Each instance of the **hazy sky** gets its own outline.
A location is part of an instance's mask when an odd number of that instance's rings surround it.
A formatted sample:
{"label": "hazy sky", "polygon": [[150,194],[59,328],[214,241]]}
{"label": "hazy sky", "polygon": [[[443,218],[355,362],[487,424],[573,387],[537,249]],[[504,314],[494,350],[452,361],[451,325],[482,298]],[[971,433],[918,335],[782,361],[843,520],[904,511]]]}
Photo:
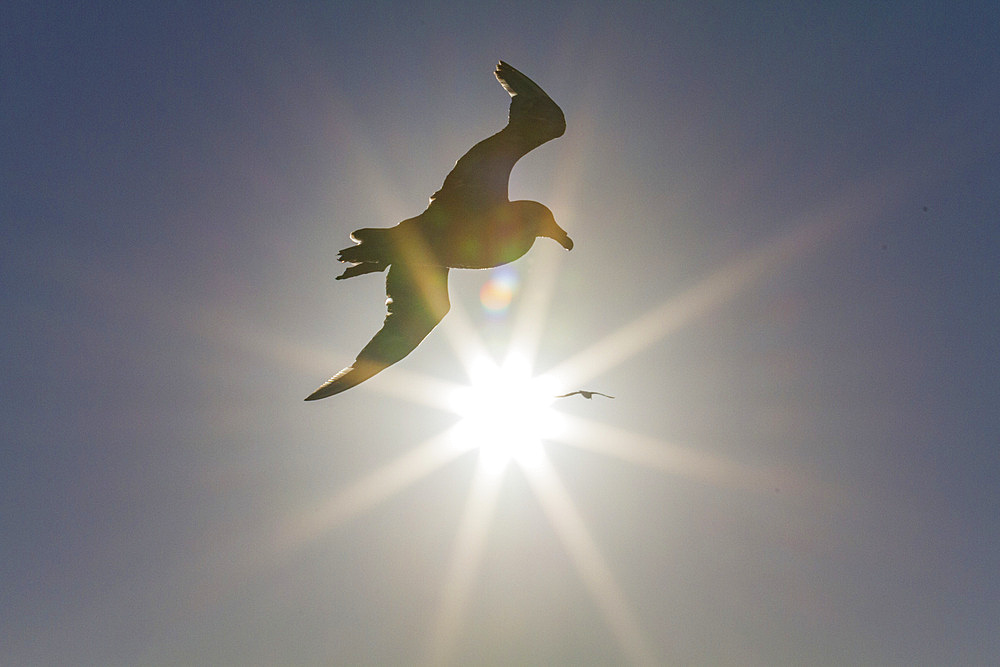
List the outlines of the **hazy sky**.
{"label": "hazy sky", "polygon": [[[1000,653],[1000,16],[996,3],[663,3],[378,3],[7,3],[0,12],[0,289],[4,367],[0,379],[0,663],[12,665],[483,664],[928,665],[989,663]],[[419,213],[460,154],[506,122],[508,98],[491,73],[501,57],[537,81],[564,108],[569,130],[515,167],[510,196],[545,202],[577,244],[570,254],[544,239],[505,276],[514,293],[510,307],[493,313],[479,302],[490,272],[451,272],[452,313],[409,358],[358,388],[315,404],[301,400],[360,351],[385,316],[380,275],[338,282],[336,254],[356,227],[389,225]],[[444,441],[458,417],[442,407],[449,387],[468,383],[463,349],[475,339],[500,359],[517,340],[538,372],[553,371],[561,392],[592,388],[616,399],[562,399],[563,428],[546,443],[541,468],[512,467],[494,477]]]}

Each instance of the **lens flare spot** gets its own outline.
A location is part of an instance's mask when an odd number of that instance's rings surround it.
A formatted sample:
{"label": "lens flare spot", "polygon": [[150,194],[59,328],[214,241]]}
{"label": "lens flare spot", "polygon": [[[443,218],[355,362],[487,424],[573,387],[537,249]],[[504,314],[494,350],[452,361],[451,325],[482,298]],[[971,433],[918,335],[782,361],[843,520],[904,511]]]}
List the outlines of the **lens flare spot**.
{"label": "lens flare spot", "polygon": [[505,267],[492,272],[490,277],[480,290],[480,301],[486,312],[490,314],[502,314],[508,309],[511,303],[519,281],[517,273],[512,269]]}

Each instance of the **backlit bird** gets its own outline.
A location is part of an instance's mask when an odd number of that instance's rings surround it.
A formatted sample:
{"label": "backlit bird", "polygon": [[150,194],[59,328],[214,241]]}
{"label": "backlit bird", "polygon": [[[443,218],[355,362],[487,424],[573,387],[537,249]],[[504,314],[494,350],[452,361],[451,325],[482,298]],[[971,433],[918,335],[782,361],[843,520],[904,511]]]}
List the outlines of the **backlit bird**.
{"label": "backlit bird", "polygon": [[569,397],[575,395],[582,395],[586,399],[592,399],[594,395],[597,395],[609,398],[610,399],[614,399],[615,397],[600,392],[583,390],[580,390],[572,392],[563,395],[559,395],[554,398],[564,398]]}
{"label": "backlit bird", "polygon": [[364,228],[350,234],[356,245],[340,251],[337,259],[351,264],[338,279],[389,269],[386,278],[387,314],[382,327],[358,355],[354,363],[339,372],[304,400],[315,400],[335,395],[364,381],[408,355],[441,320],[450,309],[447,282],[449,268],[485,269],[495,267],[518,259],[528,251],[538,236],[552,238],[569,251],[574,246],[570,237],[556,223],[550,210],[536,201],[508,201],[508,183],[511,170],[518,159],[536,147],[563,134],[566,126],[562,110],[538,85],[502,60],[494,73],[511,98],[508,123],[501,131],[476,144],[457,162],[423,213],[389,228]]}

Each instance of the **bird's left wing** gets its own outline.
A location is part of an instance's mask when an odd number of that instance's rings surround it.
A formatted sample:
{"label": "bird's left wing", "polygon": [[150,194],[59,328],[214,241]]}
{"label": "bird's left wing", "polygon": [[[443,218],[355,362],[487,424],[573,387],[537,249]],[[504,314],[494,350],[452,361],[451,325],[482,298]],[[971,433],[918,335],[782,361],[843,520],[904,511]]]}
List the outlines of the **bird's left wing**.
{"label": "bird's left wing", "polygon": [[408,355],[442,319],[450,308],[447,284],[448,268],[436,265],[393,263],[386,278],[387,314],[382,327],[362,350],[353,364],[336,374],[304,400],[308,401],[321,399],[342,392],[368,379]]}
{"label": "bird's left wing", "polygon": [[559,137],[565,132],[566,124],[562,110],[537,84],[507,63],[500,61],[494,74],[511,97],[508,123],[503,130],[476,144],[459,160],[446,178],[440,190],[430,197],[432,201],[448,205],[454,201],[467,210],[490,207],[507,201],[509,176],[514,164],[527,153],[545,142]]}
{"label": "bird's left wing", "polygon": [[575,391],[566,394],[560,395],[555,396],[555,398],[564,398],[573,396],[579,394],[581,394],[581,391]]}

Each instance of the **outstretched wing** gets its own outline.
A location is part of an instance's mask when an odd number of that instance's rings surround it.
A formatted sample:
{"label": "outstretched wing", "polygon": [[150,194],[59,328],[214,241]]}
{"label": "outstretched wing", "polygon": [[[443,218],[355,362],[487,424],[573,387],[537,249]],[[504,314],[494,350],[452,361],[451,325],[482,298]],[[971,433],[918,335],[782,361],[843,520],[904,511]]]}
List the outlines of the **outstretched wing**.
{"label": "outstretched wing", "polygon": [[338,373],[304,400],[308,401],[321,399],[342,392],[370,378],[408,355],[443,318],[450,308],[447,285],[448,268],[429,264],[413,264],[393,263],[386,278],[387,314],[382,327],[362,350],[353,364]]}
{"label": "outstretched wing", "polygon": [[561,395],[554,396],[556,397],[554,398],[564,398],[572,396],[583,393],[580,391],[576,391]]}
{"label": "outstretched wing", "polygon": [[442,188],[431,197],[432,202],[449,206],[454,203],[468,210],[491,207],[507,201],[509,175],[515,163],[523,156],[540,145],[563,134],[566,128],[565,118],[561,109],[540,87],[519,71],[501,60],[494,74],[511,97],[508,123],[504,129],[472,147],[456,164],[445,180]]}

